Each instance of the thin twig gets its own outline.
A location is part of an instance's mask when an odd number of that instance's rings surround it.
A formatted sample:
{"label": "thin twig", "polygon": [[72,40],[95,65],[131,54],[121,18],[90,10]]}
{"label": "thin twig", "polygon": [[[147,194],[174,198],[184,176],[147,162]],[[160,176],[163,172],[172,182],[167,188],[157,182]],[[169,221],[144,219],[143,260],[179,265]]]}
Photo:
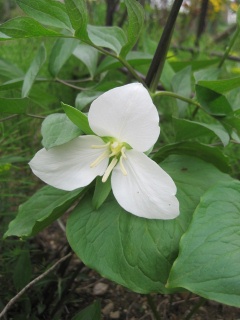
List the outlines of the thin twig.
{"label": "thin twig", "polygon": [[74,89],[82,91],[80,90],[86,90],[86,88],[76,86],[65,81],[58,78],[56,78],[56,81],[65,85]]}
{"label": "thin twig", "polygon": [[17,116],[19,114],[15,114],[1,119],[0,118],[0,122],[3,122],[13,118]]}
{"label": "thin twig", "polygon": [[7,312],[16,301],[29,289],[42,279],[48,274],[52,271],[60,264],[67,259],[73,254],[71,253],[70,253],[58,260],[55,264],[42,274],[33,280],[29,283],[15,296],[9,301],[0,314],[0,319],[5,316],[5,315]]}
{"label": "thin twig", "polygon": [[28,116],[34,118],[41,119],[45,119],[45,117],[44,116],[29,114],[25,114]]}

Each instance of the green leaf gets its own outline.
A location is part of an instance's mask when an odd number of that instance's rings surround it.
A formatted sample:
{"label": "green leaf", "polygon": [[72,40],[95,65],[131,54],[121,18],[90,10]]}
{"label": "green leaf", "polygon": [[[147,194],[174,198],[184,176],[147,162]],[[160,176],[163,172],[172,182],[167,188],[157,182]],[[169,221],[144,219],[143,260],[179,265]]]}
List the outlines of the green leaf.
{"label": "green leaf", "polygon": [[82,110],[103,93],[102,91],[94,91],[91,90],[87,91],[83,91],[77,95],[75,103],[76,107],[78,110]]}
{"label": "green leaf", "polygon": [[230,104],[225,96],[217,92],[205,87],[198,84],[197,84],[195,88],[196,88],[196,95],[198,100],[201,105],[209,114],[219,116],[224,116],[233,111]]}
{"label": "green leaf", "polygon": [[222,80],[208,81],[199,81],[198,84],[199,85],[205,88],[211,89],[212,90],[221,94],[232,90],[240,87],[240,77],[236,77],[234,78]]}
{"label": "green leaf", "polygon": [[95,135],[95,134],[91,129],[89,125],[87,116],[83,113],[77,109],[73,107],[63,103],[61,103],[62,107],[64,110],[69,119],[77,126],[86,134],[91,135]]}
{"label": "green leaf", "polygon": [[[172,78],[172,84],[173,92],[179,94],[184,97],[189,98],[190,98],[192,90],[191,81],[191,67],[186,67],[180,71],[175,74]],[[188,107],[188,103],[178,99],[176,99],[177,104],[178,108],[178,112],[180,116],[181,117],[185,115],[186,108]]]}
{"label": "green leaf", "polygon": [[92,202],[95,209],[99,209],[100,207],[104,202],[107,198],[111,190],[111,180],[109,179],[105,182],[103,183],[102,181],[102,177],[97,177],[96,181],[95,190],[93,196]]}
{"label": "green leaf", "polygon": [[73,139],[81,135],[82,131],[75,125],[69,119],[66,114],[55,113],[57,114],[52,114],[45,118],[42,124],[41,131],[42,137],[43,135],[42,145],[47,149],[49,149],[55,146],[61,145],[72,140]]}
{"label": "green leaf", "polygon": [[144,10],[140,3],[135,0],[124,0],[124,2],[127,8],[128,16],[128,23],[127,36],[128,40],[126,44],[122,47],[121,51],[120,56],[125,57],[127,54],[133,47],[137,41],[141,32],[144,22]]}
{"label": "green leaf", "polygon": [[126,43],[127,41],[126,36],[124,32],[121,28],[115,26],[111,27],[107,27],[99,26],[88,25],[87,28],[89,37],[92,43],[97,46],[106,48],[110,49],[116,53],[118,55],[119,55],[122,48]]}
{"label": "green leaf", "polygon": [[85,0],[65,0],[65,4],[67,12],[71,22],[72,26],[76,32],[75,31],[75,36],[83,40],[89,40],[87,32],[87,28],[88,16],[86,2]]}
{"label": "green leaf", "polygon": [[6,60],[2,59],[0,59],[0,76],[3,77],[9,78],[9,79],[22,77],[24,76],[24,72],[17,66]]}
{"label": "green leaf", "polygon": [[30,257],[29,250],[26,249],[21,251],[19,256],[14,266],[13,273],[13,282],[15,287],[17,291],[19,291],[23,288],[31,281],[32,273],[32,267]]}
{"label": "green leaf", "polygon": [[171,66],[168,62],[167,59],[164,64],[164,65],[160,80],[166,90],[172,91],[172,80],[175,74],[175,73]]}
{"label": "green leaf", "polygon": [[236,21],[239,28],[240,26],[240,6],[238,6],[237,14],[237,18]]}
{"label": "green leaf", "polygon": [[212,68],[209,68],[194,72],[194,77],[196,82],[198,82],[202,80],[217,80],[218,77],[220,73],[220,69],[218,68],[210,67]]}
{"label": "green leaf", "polygon": [[87,307],[79,313],[72,318],[72,320],[101,320],[101,306],[99,301],[95,301],[95,302]]}
{"label": "green leaf", "polygon": [[175,262],[168,281],[168,287],[182,287],[208,299],[215,300],[221,303],[228,304],[236,307],[240,307],[240,272],[239,268],[240,260],[240,206],[239,202],[240,196],[240,181],[233,181],[228,183],[218,185],[209,190],[201,199],[200,203],[194,214],[192,223],[182,239],[180,243],[180,254]]}
{"label": "green leaf", "polygon": [[203,69],[218,63],[219,62],[219,58],[215,59],[200,60],[184,61],[171,61],[169,62],[171,65],[174,71],[177,72],[189,66],[191,66],[192,70],[195,71]]}
{"label": "green leaf", "polygon": [[222,152],[218,147],[210,146],[197,142],[185,141],[187,142],[182,142],[170,144],[160,148],[158,152],[153,155],[153,160],[159,162],[163,161],[167,157],[172,154],[186,155],[193,156],[197,157],[207,162],[211,163],[224,173],[229,173],[231,168],[229,162],[229,158],[225,155]]}
{"label": "green leaf", "polygon": [[23,82],[24,78],[25,77],[20,77],[22,78],[16,78],[12,80],[7,81],[0,85],[0,91],[4,91],[6,90],[18,88],[22,87]]}
{"label": "green leaf", "polygon": [[4,113],[15,114],[21,114],[26,113],[29,108],[36,105],[35,103],[28,98],[21,98],[23,99],[15,98],[11,98],[13,99],[7,98],[1,98],[0,96],[0,112]]}
{"label": "green leaf", "polygon": [[209,138],[215,137],[217,136],[223,144],[225,147],[229,142],[230,137],[228,133],[223,126],[219,123],[210,124],[182,119],[173,118],[174,130],[175,128],[176,136],[176,140],[186,140],[194,138],[198,138],[202,136],[209,136]]}
{"label": "green leaf", "polygon": [[[6,22],[1,25],[0,26],[0,31],[10,37],[7,40],[18,38],[41,37],[44,36],[51,36],[55,37],[60,35],[58,33],[52,30],[47,29],[35,20],[29,17],[17,17]],[[6,40],[6,38],[1,38],[0,36],[0,40]]]}
{"label": "green leaf", "polygon": [[36,20],[40,23],[46,25],[58,28],[66,28],[71,30],[71,24],[68,16],[66,12],[66,9],[64,4],[58,1],[46,0],[17,0],[17,3],[22,10],[29,16]]}
{"label": "green leaf", "polygon": [[56,77],[60,71],[63,66],[70,57],[77,46],[79,41],[75,39],[67,38],[59,38],[55,43],[52,49],[49,59],[49,65],[48,67],[49,71],[53,77]]}
{"label": "green leaf", "polygon": [[77,45],[73,52],[73,55],[84,63],[87,68],[88,69],[91,76],[93,78],[96,72],[97,65],[98,61],[98,51],[94,48],[86,44],[85,44],[82,43]]}
{"label": "green leaf", "polygon": [[40,69],[44,63],[46,59],[46,50],[44,44],[42,44],[39,49],[27,72],[24,78],[24,80],[22,90],[22,98],[27,97],[31,89],[36,77],[38,74]]}
{"label": "green leaf", "polygon": [[232,181],[229,176],[219,171],[215,167],[196,158],[181,156],[171,156],[166,160],[160,166],[171,175],[176,183],[178,192],[177,196],[180,202],[180,216],[173,220],[152,220],[140,218],[128,213],[121,208],[113,197],[109,197],[97,211],[93,208],[91,198],[86,197],[72,212],[67,223],[67,238],[72,248],[84,263],[98,272],[104,277],[114,281],[136,292],[142,293],[157,292],[165,293],[169,292],[165,287],[171,267],[178,254],[179,240],[188,227],[195,209],[199,202],[201,196],[213,185],[218,181]]}
{"label": "green leaf", "polygon": [[8,229],[3,238],[10,236],[27,237],[33,236],[45,228],[62,215],[68,209],[84,190],[84,188],[78,189],[70,192],[57,189],[50,186],[45,186],[38,191],[26,202],[19,207],[18,213],[15,219],[10,222]]}
{"label": "green leaf", "polygon": [[[129,52],[125,59],[126,59],[129,64],[134,67],[144,65],[149,65],[149,64],[152,60],[152,58],[153,56],[147,53],[136,51],[133,51]],[[106,57],[100,64],[97,70],[97,74],[101,73],[108,70],[116,69],[122,66],[122,64],[114,58],[112,57]]]}

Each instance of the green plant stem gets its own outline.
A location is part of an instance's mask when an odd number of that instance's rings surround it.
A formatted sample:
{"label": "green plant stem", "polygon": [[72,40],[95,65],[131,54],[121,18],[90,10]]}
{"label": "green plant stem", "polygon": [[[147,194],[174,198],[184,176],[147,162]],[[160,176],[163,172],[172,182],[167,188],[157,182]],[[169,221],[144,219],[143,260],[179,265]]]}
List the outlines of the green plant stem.
{"label": "green plant stem", "polygon": [[151,295],[145,295],[147,296],[147,300],[149,305],[156,320],[161,320],[160,314],[157,311],[156,306],[153,299]]}
{"label": "green plant stem", "polygon": [[175,24],[180,8],[182,4],[183,0],[175,0],[172,7],[166,24],[164,29],[160,40],[149,69],[146,79],[146,84],[149,88],[151,92],[155,92],[161,75],[167,54],[167,53],[171,39]]}
{"label": "green plant stem", "polygon": [[159,91],[153,94],[152,95],[153,98],[159,96],[169,96],[173,98],[175,98],[181,100],[190,104],[192,104],[199,108],[201,108],[201,105],[197,102],[189,98],[186,98],[175,93],[168,91]]}
{"label": "green plant stem", "polygon": [[240,28],[237,24],[237,28],[231,40],[230,41],[229,45],[228,45],[222,58],[219,63],[218,68],[221,68],[223,64],[227,58],[231,49],[233,46],[240,33]]}
{"label": "green plant stem", "polygon": [[146,86],[145,82],[143,80],[132,67],[126,60],[119,56],[117,57],[116,55],[116,59],[118,59],[128,70],[134,77],[137,80],[145,86]]}
{"label": "green plant stem", "polygon": [[201,298],[199,301],[193,308],[190,312],[184,319],[184,320],[188,320],[191,319],[191,318],[201,306],[205,303],[206,299],[205,298]]}

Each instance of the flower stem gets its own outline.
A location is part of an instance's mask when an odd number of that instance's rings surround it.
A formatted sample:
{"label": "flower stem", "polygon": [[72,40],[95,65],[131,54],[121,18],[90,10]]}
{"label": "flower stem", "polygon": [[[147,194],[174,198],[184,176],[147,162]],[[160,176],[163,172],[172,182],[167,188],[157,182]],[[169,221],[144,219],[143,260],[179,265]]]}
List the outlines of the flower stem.
{"label": "flower stem", "polygon": [[145,295],[147,296],[147,300],[149,305],[156,320],[161,320],[160,314],[157,311],[156,306],[153,299],[151,295]]}
{"label": "flower stem", "polygon": [[157,48],[151,64],[146,78],[146,84],[150,89],[151,92],[155,92],[161,75],[167,54],[173,31],[178,14],[183,1],[184,0],[175,0],[172,7],[166,24]]}
{"label": "flower stem", "polygon": [[231,40],[230,41],[229,45],[228,45],[222,58],[219,63],[218,68],[221,68],[223,64],[227,58],[231,49],[233,46],[240,33],[240,29],[239,25],[237,25],[237,29],[236,29],[234,34]]}
{"label": "flower stem", "polygon": [[184,319],[185,320],[190,320],[191,318],[201,306],[205,303],[206,299],[205,298],[201,298],[199,301],[193,308],[190,312]]}
{"label": "flower stem", "polygon": [[170,96],[170,97],[178,99],[186,102],[190,104],[192,104],[199,108],[201,108],[201,105],[196,101],[189,98],[184,97],[175,93],[168,91],[159,91],[153,94],[152,95],[153,98],[159,96]]}

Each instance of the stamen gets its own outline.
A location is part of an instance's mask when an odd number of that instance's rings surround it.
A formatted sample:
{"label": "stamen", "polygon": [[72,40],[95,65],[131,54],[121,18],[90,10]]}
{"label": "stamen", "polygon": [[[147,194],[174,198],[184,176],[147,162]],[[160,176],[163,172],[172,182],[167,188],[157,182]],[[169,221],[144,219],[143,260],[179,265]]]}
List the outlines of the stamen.
{"label": "stamen", "polygon": [[106,182],[113,169],[116,165],[118,161],[119,160],[115,157],[116,158],[113,158],[106,170],[102,178],[102,182]]}
{"label": "stamen", "polygon": [[91,169],[92,168],[95,167],[103,160],[108,157],[109,157],[109,150],[105,150],[95,161],[90,164]]}
{"label": "stamen", "polygon": [[127,172],[123,164],[123,158],[125,157],[121,156],[119,161],[121,170],[124,176],[125,175],[126,177],[127,173]]}
{"label": "stamen", "polygon": [[126,149],[126,147],[122,147],[121,152],[123,158],[126,159],[127,159],[127,157],[125,153]]}
{"label": "stamen", "polygon": [[108,147],[110,144],[110,142],[107,143],[103,145],[92,145],[91,148],[94,149],[100,149]]}

